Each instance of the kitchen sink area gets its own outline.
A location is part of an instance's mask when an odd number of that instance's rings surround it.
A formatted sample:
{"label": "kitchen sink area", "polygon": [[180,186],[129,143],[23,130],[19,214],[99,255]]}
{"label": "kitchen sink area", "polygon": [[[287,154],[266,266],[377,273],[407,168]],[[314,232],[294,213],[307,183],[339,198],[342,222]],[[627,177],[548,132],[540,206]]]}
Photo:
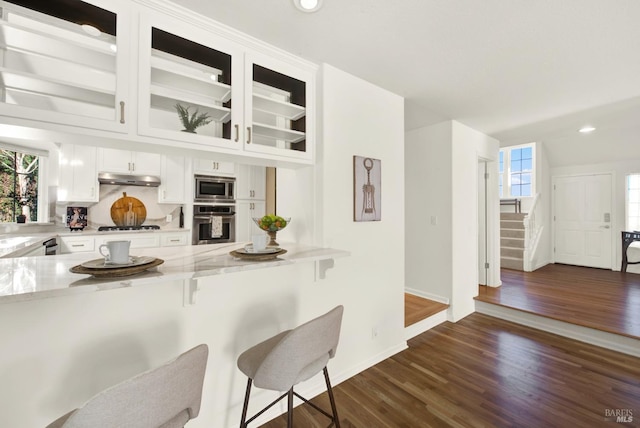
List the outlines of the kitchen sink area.
{"label": "kitchen sink area", "polygon": [[18,237],[0,238],[0,250],[12,249],[13,248],[20,245],[30,241],[32,238],[29,237],[17,236]]}
{"label": "kitchen sink area", "polygon": [[0,258],[23,257],[47,255],[55,255],[57,252],[57,241],[56,234],[46,233],[23,236],[0,235]]}

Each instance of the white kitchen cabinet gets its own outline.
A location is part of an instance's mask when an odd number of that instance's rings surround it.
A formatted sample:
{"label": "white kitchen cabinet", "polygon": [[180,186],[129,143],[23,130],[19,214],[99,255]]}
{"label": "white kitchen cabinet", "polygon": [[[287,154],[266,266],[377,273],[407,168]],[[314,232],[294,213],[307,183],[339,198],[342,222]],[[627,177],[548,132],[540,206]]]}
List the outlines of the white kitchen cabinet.
{"label": "white kitchen cabinet", "polygon": [[[208,31],[168,18],[164,15],[150,12],[142,14],[140,28],[139,133],[162,138],[174,138],[185,142],[242,150],[277,157],[313,160],[314,133],[315,71],[276,59],[274,55],[262,54],[218,36],[218,31]],[[189,109],[190,113],[206,114],[210,122],[192,132],[187,132],[176,110],[178,105]]]}
{"label": "white kitchen cabinet", "polygon": [[185,232],[181,232],[165,233],[160,236],[161,240],[161,246],[164,247],[177,246],[181,246],[190,245],[190,232],[186,231]]}
{"label": "white kitchen cabinet", "polygon": [[[131,36],[131,14],[127,0],[77,0],[71,8],[66,0],[47,0],[31,9],[0,1],[2,12],[0,27],[3,49],[0,59],[0,85],[3,95],[0,105],[0,115],[77,127],[97,129],[127,133],[132,111],[128,111],[129,101],[130,62]],[[81,24],[93,24],[95,34],[89,34]]]}
{"label": "white kitchen cabinet", "polygon": [[221,162],[213,160],[200,158],[193,158],[193,169],[194,173],[228,176],[234,176],[236,172],[236,165],[232,162]]}
{"label": "white kitchen cabinet", "polygon": [[262,233],[253,220],[253,218],[258,218],[265,215],[265,202],[263,201],[238,200],[236,203],[236,241],[241,243],[244,242],[250,242],[252,234]]}
{"label": "white kitchen cabinet", "polygon": [[96,245],[94,236],[62,236],[59,238],[60,244],[60,249],[62,254],[82,252],[93,252],[98,250],[98,247]]}
{"label": "white kitchen cabinet", "polygon": [[161,184],[158,188],[158,203],[167,203],[182,204],[186,203],[186,183],[187,177],[186,160],[184,156],[166,155],[162,155],[160,176],[161,180]]}
{"label": "white kitchen cabinet", "polygon": [[[242,114],[242,52],[236,44],[196,26],[190,25],[154,11],[142,13],[140,20],[139,39],[140,43],[139,108],[138,133],[161,138],[170,138],[191,143],[235,149],[241,149],[240,137]],[[192,130],[182,121],[178,112],[178,106],[188,110],[189,117],[206,116],[206,123]]]}
{"label": "white kitchen cabinet", "polygon": [[99,189],[97,165],[97,148],[90,146],[67,144],[61,144],[59,154],[59,179],[57,195],[58,202],[98,202],[99,198]]}
{"label": "white kitchen cabinet", "polygon": [[[108,233],[104,232],[95,234],[75,236],[60,236],[59,239],[61,254],[81,252],[98,252],[101,245],[109,241],[123,240],[127,240],[131,241],[130,249],[133,250],[143,248],[149,248],[190,245],[190,231],[187,230],[183,231],[160,231],[136,233]],[[131,255],[137,255],[133,251]]]}
{"label": "white kitchen cabinet", "polygon": [[244,149],[248,151],[302,159],[313,159],[313,154],[315,127],[314,115],[315,91],[315,77],[313,72],[299,68],[258,52],[248,52],[245,58],[245,77],[244,122],[246,133],[244,141]]}
{"label": "white kitchen cabinet", "polygon": [[266,194],[266,168],[261,166],[245,165],[237,165],[236,194],[236,199],[259,200],[265,200]]}
{"label": "white kitchen cabinet", "polygon": [[131,241],[130,250],[141,248],[152,248],[160,246],[160,233],[155,233],[134,233],[130,234],[122,233],[98,235],[95,239],[96,251],[98,251],[100,246],[101,245],[109,241],[123,240],[127,240]]}
{"label": "white kitchen cabinet", "polygon": [[149,175],[160,176],[161,170],[161,155],[156,153],[139,152],[107,148],[100,148],[98,151],[99,167],[99,172],[104,172],[139,175]]}

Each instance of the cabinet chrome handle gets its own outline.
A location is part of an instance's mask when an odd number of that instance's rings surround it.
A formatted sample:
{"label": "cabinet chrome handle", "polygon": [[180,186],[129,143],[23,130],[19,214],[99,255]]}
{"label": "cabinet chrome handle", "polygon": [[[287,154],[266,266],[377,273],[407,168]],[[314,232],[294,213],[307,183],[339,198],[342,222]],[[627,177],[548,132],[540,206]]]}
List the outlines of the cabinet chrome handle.
{"label": "cabinet chrome handle", "polygon": [[83,247],[86,245],[82,244],[73,244],[70,246],[75,247]]}
{"label": "cabinet chrome handle", "polygon": [[247,127],[247,144],[250,144],[251,142],[251,127]]}
{"label": "cabinet chrome handle", "polygon": [[234,125],[236,134],[235,139],[234,141],[237,142],[239,141],[239,126],[240,125],[236,124]]}
{"label": "cabinet chrome handle", "polygon": [[124,101],[120,101],[120,123],[123,124],[125,123],[125,103]]}
{"label": "cabinet chrome handle", "polygon": [[166,190],[163,190],[163,199],[166,199]]}

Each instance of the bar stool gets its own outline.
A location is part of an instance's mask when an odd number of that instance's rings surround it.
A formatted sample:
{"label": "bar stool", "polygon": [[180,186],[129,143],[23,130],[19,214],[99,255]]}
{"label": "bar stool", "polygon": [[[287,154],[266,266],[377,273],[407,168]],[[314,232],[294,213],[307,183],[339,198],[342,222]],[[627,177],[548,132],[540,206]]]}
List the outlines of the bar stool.
{"label": "bar stool", "polygon": [[[285,331],[254,346],[243,352],[238,358],[237,363],[238,367],[248,378],[240,428],[245,428],[251,422],[285,397],[288,396],[288,428],[293,427],[293,399],[294,395],[332,420],[331,426],[340,427],[334,398],[326,365],[330,359],[334,357],[339,339],[343,309],[341,305],[323,315],[293,329]],[[293,391],[294,385],[311,378],[322,370],[323,372],[333,414],[328,413]],[[246,418],[252,384],[259,388],[278,391],[288,391],[248,420]]]}
{"label": "bar stool", "polygon": [[69,412],[47,426],[47,428],[107,428],[116,427],[139,428],[182,428],[190,420],[198,416],[201,404],[202,391],[208,355],[208,346],[202,343],[160,367],[147,371],[97,394],[82,407]]}

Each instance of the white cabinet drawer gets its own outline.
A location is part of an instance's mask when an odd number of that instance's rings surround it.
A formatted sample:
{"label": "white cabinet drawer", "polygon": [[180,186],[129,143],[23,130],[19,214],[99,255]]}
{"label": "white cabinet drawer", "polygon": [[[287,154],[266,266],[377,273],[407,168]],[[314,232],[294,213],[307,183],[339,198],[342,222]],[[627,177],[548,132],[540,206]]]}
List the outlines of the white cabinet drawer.
{"label": "white cabinet drawer", "polygon": [[91,252],[96,251],[95,241],[94,237],[60,237],[61,245],[61,253]]}
{"label": "white cabinet drawer", "polygon": [[158,234],[152,233],[146,233],[144,234],[133,234],[129,235],[117,234],[111,235],[107,237],[101,237],[96,239],[96,246],[98,247],[108,241],[112,241],[127,240],[131,241],[130,249],[160,247],[160,238]]}
{"label": "white cabinet drawer", "polygon": [[188,245],[188,234],[186,231],[185,233],[169,234],[165,234],[161,235],[161,246],[165,247],[174,246],[183,246]]}

